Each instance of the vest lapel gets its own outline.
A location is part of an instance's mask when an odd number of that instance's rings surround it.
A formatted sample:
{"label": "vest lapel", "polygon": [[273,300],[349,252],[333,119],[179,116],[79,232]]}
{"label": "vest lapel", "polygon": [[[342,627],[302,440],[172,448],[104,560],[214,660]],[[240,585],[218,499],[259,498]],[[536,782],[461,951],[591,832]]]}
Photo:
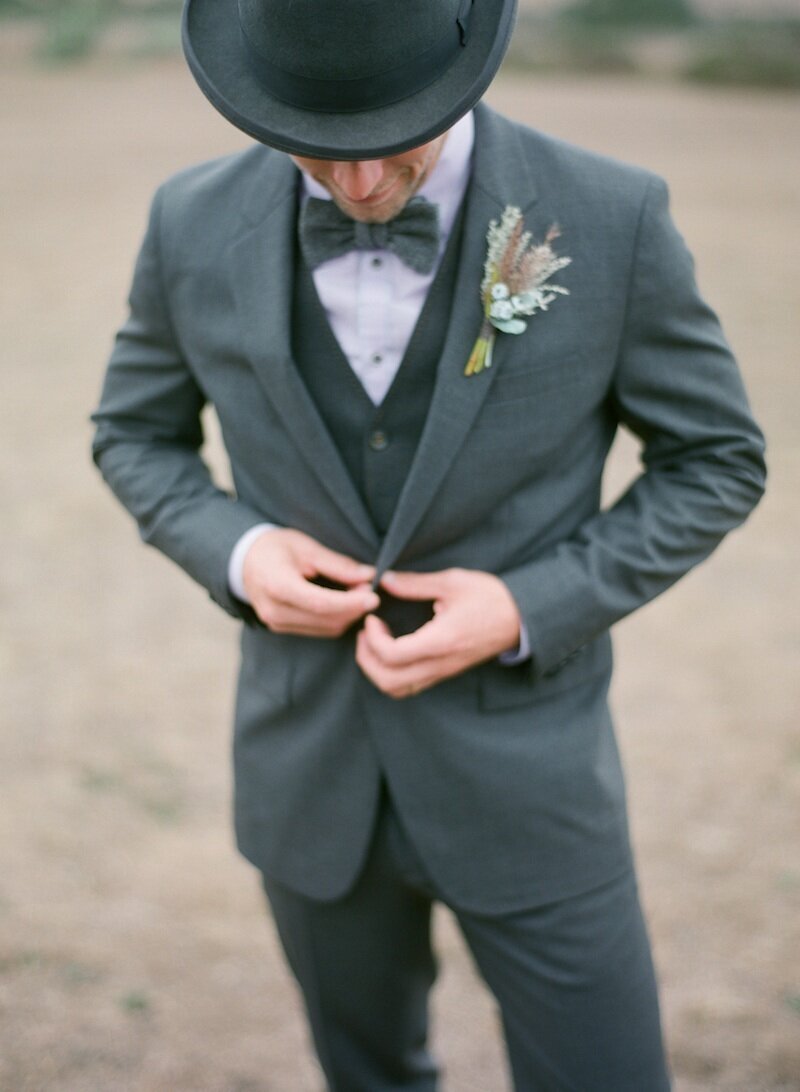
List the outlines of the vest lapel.
{"label": "vest lapel", "polygon": [[269,155],[269,169],[260,174],[250,214],[251,225],[229,250],[229,265],[234,283],[239,326],[252,364],[267,395],[286,426],[287,434],[311,472],[316,476],[363,541],[359,554],[373,558],[379,545],[376,531],[336,448],[292,360],[290,344],[291,298],[294,281],[297,171],[287,156]]}
{"label": "vest lapel", "polygon": [[499,218],[506,204],[519,205],[524,212],[536,199],[534,182],[518,136],[512,125],[482,106],[475,110],[476,132],[473,174],[466,198],[465,222],[452,312],[437,375],[436,386],[420,443],[376,562],[380,573],[394,565],[414,532],[453,463],[485,399],[502,358],[501,342],[496,346],[493,368],[468,378],[463,373],[483,319],[479,290],[486,250],[486,235],[490,220]]}
{"label": "vest lapel", "polygon": [[[299,259],[295,276],[292,348],[294,361],[381,537],[388,527],[415,454],[431,402],[438,366],[450,316],[464,217],[457,216],[443,259],[429,290],[393,382],[380,406],[374,406],[338,344],[316,291],[311,274]],[[385,450],[373,451],[367,441],[369,432],[388,431],[389,442]]]}

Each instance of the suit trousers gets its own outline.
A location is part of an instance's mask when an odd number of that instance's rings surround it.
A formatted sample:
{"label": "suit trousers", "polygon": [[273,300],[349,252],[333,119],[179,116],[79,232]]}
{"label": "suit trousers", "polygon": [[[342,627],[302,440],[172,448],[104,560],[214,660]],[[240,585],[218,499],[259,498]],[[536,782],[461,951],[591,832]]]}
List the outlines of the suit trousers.
{"label": "suit trousers", "polygon": [[[479,970],[499,1005],[515,1092],[668,1092],[670,1085],[662,1042],[655,977],[634,875],[631,871],[592,891],[529,910],[494,916],[475,915],[450,905]],[[446,900],[435,890],[385,791],[368,859],[355,887],[341,899],[325,903],[297,894],[264,875],[264,885],[287,959],[302,991],[315,1048],[331,1092],[436,1092],[438,1069],[427,1045],[429,992],[436,978],[436,960],[430,941],[432,903]]]}

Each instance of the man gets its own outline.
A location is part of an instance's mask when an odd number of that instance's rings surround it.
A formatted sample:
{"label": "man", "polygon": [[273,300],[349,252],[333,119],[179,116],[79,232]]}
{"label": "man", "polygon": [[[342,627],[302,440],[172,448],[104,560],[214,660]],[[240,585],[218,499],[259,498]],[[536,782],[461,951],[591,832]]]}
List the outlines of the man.
{"label": "man", "polygon": [[[245,620],[235,728],[236,820],[239,848],[261,871],[283,944],[304,995],[315,1046],[330,1088],[342,1092],[435,1089],[437,1071],[427,1049],[427,995],[436,973],[428,927],[434,901],[449,904],[499,1005],[517,1091],[654,1092],[668,1088],[649,947],[638,904],[626,826],[622,777],[606,701],[611,665],[609,626],[672,584],[748,514],[763,490],[762,441],[716,318],[697,295],[690,257],[669,218],[662,181],[512,124],[477,103],[499,65],[512,28],[514,0],[301,0],[287,6],[275,0],[188,0],[183,42],[194,75],[216,108],[259,142],[253,149],[172,178],[157,194],[131,291],[131,316],[118,337],[96,421],[95,458],[146,539],[182,565],[229,612]],[[644,472],[610,511],[599,511],[602,465],[620,423],[642,437]],[[214,486],[200,457],[200,409],[210,401],[219,416],[236,486],[233,498]],[[509,260],[520,212],[539,249],[527,265]]]}

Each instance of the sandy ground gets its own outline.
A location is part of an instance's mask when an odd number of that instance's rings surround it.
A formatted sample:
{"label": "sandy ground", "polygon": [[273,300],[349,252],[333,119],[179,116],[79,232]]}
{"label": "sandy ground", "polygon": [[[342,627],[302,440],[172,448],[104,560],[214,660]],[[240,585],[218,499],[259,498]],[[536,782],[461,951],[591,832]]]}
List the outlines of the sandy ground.
{"label": "sandy ground", "polygon": [[[8,1092],[311,1092],[321,1085],[306,1047],[298,1005],[262,908],[256,878],[233,850],[229,822],[228,739],[237,628],[165,560],[139,546],[133,527],[90,469],[88,420],[124,297],[151,190],[163,176],[184,164],[241,146],[244,141],[208,108],[177,60],[41,72],[7,56],[0,67],[0,244],[3,253],[0,472],[2,491],[0,831],[0,1090]],[[551,131],[658,170],[671,178],[677,218],[697,255],[702,285],[723,315],[771,444],[771,492],[749,525],[672,593],[617,628],[618,668],[613,696],[629,778],[633,828],[662,986],[665,1020],[678,1091],[787,1092],[800,1089],[800,689],[797,581],[799,254],[800,99],[625,83],[500,81],[490,98],[507,112]],[[436,1036],[451,1092],[496,1092],[507,1087],[492,1005],[476,980],[450,921],[438,918],[443,970],[435,998]],[[635,469],[634,447],[622,444],[608,477],[611,492]]]}

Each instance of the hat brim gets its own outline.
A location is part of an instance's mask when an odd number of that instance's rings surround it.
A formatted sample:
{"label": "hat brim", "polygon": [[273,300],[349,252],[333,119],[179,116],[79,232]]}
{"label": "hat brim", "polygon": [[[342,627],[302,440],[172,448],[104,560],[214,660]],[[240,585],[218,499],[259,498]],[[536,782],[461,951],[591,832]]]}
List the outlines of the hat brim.
{"label": "hat brim", "polygon": [[513,28],[517,0],[479,0],[472,7],[468,40],[443,74],[427,86],[399,102],[369,110],[343,113],[320,113],[290,105],[274,97],[257,79],[245,54],[239,24],[237,0],[185,0],[182,31],[183,46],[187,62],[204,95],[227,120],[258,141],[288,153],[313,158],[352,160],[385,158],[427,143],[448,129],[480,99],[502,62]]}

